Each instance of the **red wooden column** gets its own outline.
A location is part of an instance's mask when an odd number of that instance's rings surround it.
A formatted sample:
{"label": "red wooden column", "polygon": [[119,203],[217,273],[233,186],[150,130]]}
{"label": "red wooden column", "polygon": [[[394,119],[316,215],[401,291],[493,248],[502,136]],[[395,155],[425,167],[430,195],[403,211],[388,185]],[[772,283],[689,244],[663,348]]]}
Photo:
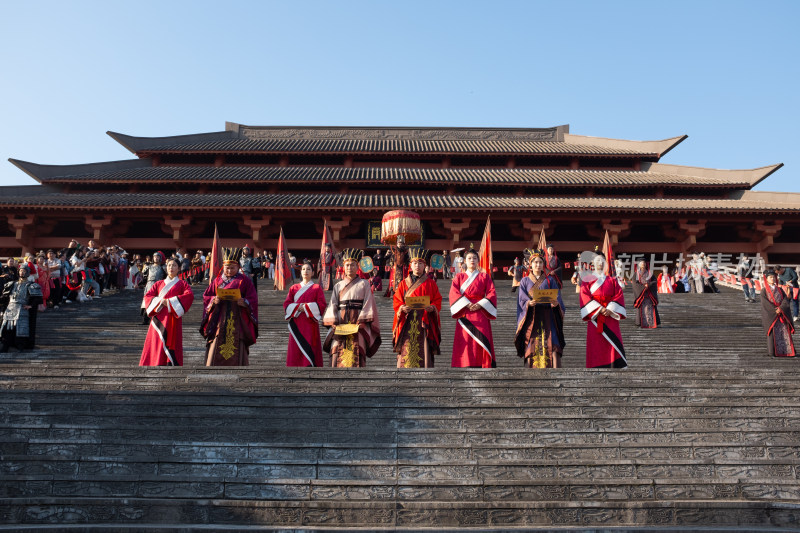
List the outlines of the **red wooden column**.
{"label": "red wooden column", "polygon": [[259,250],[265,248],[264,239],[266,237],[264,228],[271,225],[272,217],[270,216],[257,217],[245,216],[243,220],[245,226],[250,230],[253,242],[252,245]]}
{"label": "red wooden column", "polygon": [[457,245],[460,241],[461,234],[464,230],[469,228],[471,221],[469,218],[459,219],[444,218],[442,221],[445,229],[451,233],[452,237],[450,244],[449,249],[453,249],[458,247]]}
{"label": "red wooden column", "polygon": [[108,215],[97,217],[87,215],[84,222],[86,227],[92,234],[92,238],[99,244],[104,246],[109,244],[109,240],[113,237],[113,226],[114,220],[112,216]]}
{"label": "red wooden column", "polygon": [[171,229],[173,240],[177,248],[185,248],[185,242],[187,237],[188,229],[192,223],[191,217],[186,216],[182,217],[170,216],[165,216],[163,220],[163,224]]}
{"label": "red wooden column", "polygon": [[768,224],[763,220],[757,220],[755,223],[755,230],[760,233],[761,238],[756,245],[757,252],[768,262],[768,257],[769,249],[774,245],[774,239],[778,237],[782,229],[783,220],[775,220]]}
{"label": "red wooden column", "polygon": [[327,220],[328,227],[330,228],[335,245],[338,247],[341,239],[349,234],[348,230],[351,224],[351,216],[345,216],[338,220]]}
{"label": "red wooden column", "polygon": [[623,219],[618,222],[620,223],[614,223],[609,219],[602,219],[602,228],[608,232],[612,246],[618,244],[620,234],[630,231],[630,219]]}
{"label": "red wooden column", "polygon": [[679,219],[679,227],[684,233],[684,239],[681,244],[681,252],[684,253],[690,252],[697,244],[697,238],[705,234],[707,221],[704,219],[700,219],[693,222],[686,219]]}
{"label": "red wooden column", "polygon": [[33,242],[35,235],[35,215],[28,215],[22,216],[9,214],[7,217],[9,226],[15,233],[15,241],[20,245],[22,255],[34,252]]}

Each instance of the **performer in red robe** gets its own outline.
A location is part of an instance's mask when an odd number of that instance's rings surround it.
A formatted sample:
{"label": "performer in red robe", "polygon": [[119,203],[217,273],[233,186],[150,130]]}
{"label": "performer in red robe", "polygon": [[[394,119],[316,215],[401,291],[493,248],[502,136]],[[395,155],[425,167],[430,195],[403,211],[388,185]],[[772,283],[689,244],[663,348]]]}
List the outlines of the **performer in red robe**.
{"label": "performer in red robe", "polygon": [[660,316],[658,310],[659,301],[657,291],[657,284],[645,261],[640,261],[631,281],[635,299],[634,306],[637,311],[635,315],[635,324],[644,329],[656,329],[660,324]]}
{"label": "performer in red robe", "polygon": [[[203,295],[204,311],[200,331],[206,340],[206,366],[247,366],[249,362],[249,347],[255,343],[258,336],[258,296],[250,278],[239,272],[239,259],[241,255],[241,249],[223,248],[223,274],[214,279]],[[230,299],[226,296],[220,297],[217,290],[238,290],[238,299]]]}
{"label": "performer in red robe", "polygon": [[765,273],[764,278],[766,282],[761,290],[761,310],[762,322],[766,335],[768,352],[770,356],[779,357],[794,357],[796,354],[792,338],[794,331],[790,305],[790,298],[777,283],[778,276],[775,271],[770,270]]}
{"label": "performer in red robe", "polygon": [[189,309],[194,299],[194,295],[190,286],[187,282],[178,278],[180,271],[180,266],[177,260],[169,259],[166,264],[168,278],[155,282],[144,296],[146,315],[151,318],[140,361],[138,366],[182,366],[183,361],[182,338],[182,317]]}
{"label": "performer in red robe", "polygon": [[593,262],[596,279],[587,278],[582,281],[580,294],[581,316],[587,322],[586,363],[586,368],[626,368],[627,364],[619,324],[619,320],[626,318],[626,313],[623,293],[617,279],[603,274],[606,261],[602,255],[597,255]]}
{"label": "performer in red robe", "polygon": [[396,244],[391,246],[391,250],[393,261],[393,268],[391,272],[391,278],[386,291],[383,297],[391,297],[393,293],[408,274],[409,270],[408,252],[409,248],[405,243],[405,237],[402,235],[397,235]]}
{"label": "performer in red robe", "polygon": [[478,270],[479,256],[476,250],[471,249],[465,254],[464,261],[466,271],[455,275],[449,294],[451,314],[457,321],[454,337],[452,360],[452,367],[465,367],[492,368],[496,367],[491,326],[490,321],[497,318],[497,299],[494,285],[489,275]]}
{"label": "performer in red robe", "polygon": [[[330,303],[324,315],[323,323],[330,328],[324,344],[323,349],[331,355],[331,367],[365,367],[367,358],[373,357],[381,343],[380,329],[378,312],[369,283],[358,276],[359,263],[364,251],[356,249],[345,249],[341,254],[345,277],[334,286]],[[337,326],[349,326],[356,326],[354,332],[343,333],[341,327],[337,333]]]}
{"label": "performer in red robe", "polygon": [[301,268],[301,274],[302,282],[291,286],[284,304],[285,318],[288,322],[289,335],[286,366],[290,367],[323,366],[322,349],[319,326],[326,308],[326,302],[324,292],[320,285],[312,283],[313,269],[309,262],[305,262]]}
{"label": "performer in red robe", "polygon": [[546,246],[546,257],[545,274],[554,278],[558,285],[559,290],[563,287],[562,275],[563,267],[552,244]]}
{"label": "performer in red robe", "polygon": [[[425,272],[430,252],[421,248],[415,247],[409,249],[410,273],[398,286],[393,298],[394,315],[393,326],[393,349],[397,354],[397,368],[434,368],[434,356],[439,354],[441,338],[440,317],[442,298],[435,280]],[[408,307],[407,297],[429,296],[429,305],[419,309]]]}
{"label": "performer in red robe", "polygon": [[667,265],[662,265],[662,272],[658,276],[657,281],[658,293],[664,294],[675,293],[674,289],[672,279],[669,273],[669,269]]}

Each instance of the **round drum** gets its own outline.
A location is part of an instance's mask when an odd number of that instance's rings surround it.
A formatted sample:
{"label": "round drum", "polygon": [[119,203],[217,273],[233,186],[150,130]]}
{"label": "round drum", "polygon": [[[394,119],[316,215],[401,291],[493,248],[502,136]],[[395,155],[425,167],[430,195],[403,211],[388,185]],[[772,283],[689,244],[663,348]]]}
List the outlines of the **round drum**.
{"label": "round drum", "polygon": [[390,245],[395,245],[397,241],[397,236],[403,235],[406,245],[414,244],[419,241],[421,236],[421,223],[419,215],[415,212],[404,210],[394,210],[386,213],[382,218],[381,231],[381,241]]}

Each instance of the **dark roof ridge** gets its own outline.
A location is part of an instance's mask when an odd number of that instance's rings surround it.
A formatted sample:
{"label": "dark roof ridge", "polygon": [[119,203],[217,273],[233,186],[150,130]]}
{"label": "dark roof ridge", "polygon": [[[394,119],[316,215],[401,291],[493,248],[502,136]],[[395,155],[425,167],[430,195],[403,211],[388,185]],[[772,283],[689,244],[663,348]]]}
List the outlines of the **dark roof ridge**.
{"label": "dark roof ridge", "polygon": [[40,183],[50,178],[70,176],[129,169],[152,167],[152,160],[148,158],[110,161],[93,163],[66,165],[45,165],[9,158],[9,161],[31,177]]}
{"label": "dark roof ridge", "polygon": [[564,135],[569,133],[569,125],[541,128],[473,127],[448,127],[382,126],[259,126],[245,125],[226,121],[226,130],[235,133],[237,138],[252,139],[290,139],[305,138],[322,139],[326,138],[337,139],[367,140],[376,139],[455,140],[518,140],[541,141],[563,141]]}
{"label": "dark roof ridge", "polygon": [[201,142],[209,142],[232,139],[236,138],[232,131],[222,131],[172,136],[150,137],[145,137],[133,136],[111,131],[105,132],[132,153],[136,153],[142,150],[156,146],[167,146]]}
{"label": "dark roof ridge", "polygon": [[645,171],[668,174],[675,174],[679,175],[723,179],[748,183],[752,188],[785,165],[781,163],[750,169],[720,169],[659,163],[642,162],[641,169]]}

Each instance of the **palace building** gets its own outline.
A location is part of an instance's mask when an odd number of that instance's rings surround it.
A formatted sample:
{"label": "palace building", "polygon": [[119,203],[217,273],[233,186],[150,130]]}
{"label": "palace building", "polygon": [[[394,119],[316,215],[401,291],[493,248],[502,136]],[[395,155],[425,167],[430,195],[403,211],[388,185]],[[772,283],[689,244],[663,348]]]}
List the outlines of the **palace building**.
{"label": "palace building", "polygon": [[491,214],[493,247],[497,262],[514,257],[524,247],[536,244],[542,227],[560,255],[594,248],[608,231],[619,253],[759,253],[771,262],[800,263],[800,194],[751,190],[783,165],[777,164],[749,170],[723,170],[663,164],[661,158],[686,139],[686,135],[658,141],[634,141],[573,135],[568,126],[523,129],[509,128],[307,127],[248,126],[228,122],[224,131],[168,137],[139,137],[107,132],[135,157],[125,160],[75,165],[44,165],[11,159],[12,163],[36,180],[40,185],[0,187],[0,256],[66,246],[71,238],[118,244],[130,251],[151,252],[155,249],[209,249],[216,222],[224,245],[250,245],[275,251],[281,226],[289,249],[300,258],[318,255],[324,218],[329,224],[338,247],[379,247],[379,220],[390,209],[411,209],[421,214],[426,248],[441,250],[479,244],[487,216]]}

